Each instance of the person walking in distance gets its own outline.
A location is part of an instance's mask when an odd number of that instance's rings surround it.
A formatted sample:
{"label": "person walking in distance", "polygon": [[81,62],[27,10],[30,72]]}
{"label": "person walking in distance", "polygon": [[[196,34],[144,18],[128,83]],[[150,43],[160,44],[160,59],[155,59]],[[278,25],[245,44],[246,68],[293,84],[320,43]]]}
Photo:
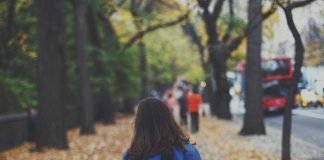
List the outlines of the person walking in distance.
{"label": "person walking in distance", "polygon": [[187,100],[188,90],[186,89],[182,89],[184,88],[179,87],[179,90],[181,90],[181,95],[178,99],[178,101],[180,108],[180,124],[186,128],[187,128],[187,117],[188,107]]}
{"label": "person walking in distance", "polygon": [[199,95],[198,87],[195,87],[193,90],[193,92],[187,96],[187,102],[190,115],[191,119],[191,132],[194,133],[198,132],[199,130],[199,107],[202,102],[202,98],[200,94]]}
{"label": "person walking in distance", "polygon": [[176,101],[172,93],[170,93],[172,92],[168,93],[166,101],[167,106],[171,112],[172,114],[175,104],[176,106]]}
{"label": "person walking in distance", "polygon": [[139,102],[135,122],[133,139],[129,148],[122,156],[122,160],[201,160],[199,152],[195,146],[189,142],[189,136],[183,132],[176,122],[170,111],[165,104],[161,101],[155,98],[147,98]]}

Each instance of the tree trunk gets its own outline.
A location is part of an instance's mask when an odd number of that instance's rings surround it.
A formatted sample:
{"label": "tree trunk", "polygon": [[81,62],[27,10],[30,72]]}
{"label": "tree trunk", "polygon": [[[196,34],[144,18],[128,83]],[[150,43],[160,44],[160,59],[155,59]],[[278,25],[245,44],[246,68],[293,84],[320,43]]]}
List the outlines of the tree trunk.
{"label": "tree trunk", "polygon": [[[88,21],[89,30],[90,42],[94,48],[92,55],[94,63],[94,76],[97,77],[101,77],[106,76],[106,74],[103,65],[100,60],[101,57],[99,51],[97,50],[101,47],[99,35],[97,27],[97,20],[95,15],[91,7],[89,7],[87,11],[87,23]],[[98,116],[98,119],[103,121],[106,124],[113,124],[115,123],[114,114],[115,110],[113,106],[111,101],[111,97],[107,86],[100,86],[100,89],[98,98],[97,98],[95,115]],[[105,84],[100,84],[103,85]]]}
{"label": "tree trunk", "polygon": [[13,33],[15,18],[15,12],[16,0],[7,0],[7,7],[8,7],[7,11],[6,20],[6,24],[5,31],[3,36],[1,36],[1,40],[0,56],[0,68],[4,70],[8,69],[8,60],[9,62],[12,58],[13,52],[12,54],[9,48],[9,42],[12,37],[14,32]]}
{"label": "tree trunk", "polygon": [[11,39],[13,32],[14,23],[15,19],[15,12],[16,0],[7,0],[8,5],[8,9],[6,19],[6,27],[5,38],[7,42]]}
{"label": "tree trunk", "polygon": [[136,98],[132,97],[125,97],[123,100],[123,110],[122,112],[126,114],[133,114],[135,113],[134,108],[135,106],[137,101]]}
{"label": "tree trunk", "polygon": [[294,104],[295,100],[295,97],[297,89],[298,79],[300,78],[301,74],[301,68],[303,64],[304,51],[304,47],[299,33],[294,23],[292,12],[289,8],[284,10],[286,17],[288,26],[294,38],[295,42],[295,62],[294,66],[293,79],[289,86],[288,91],[286,107],[285,109],[283,123],[282,144],[282,160],[289,160],[291,159],[290,152],[290,141],[291,134],[292,112],[292,108]]}
{"label": "tree trunk", "polygon": [[[147,69],[147,62],[146,49],[145,44],[143,38],[140,38],[140,39],[137,44],[140,53],[139,58],[139,65],[141,84],[141,93],[140,98],[145,98],[147,95],[148,97],[148,88]],[[154,3],[154,0],[150,0],[146,1],[142,8],[140,2],[141,1],[133,0],[131,2],[131,12],[134,19],[134,23],[138,32],[142,31],[143,26],[143,22],[139,14],[139,10],[148,14],[152,11]]]}
{"label": "tree trunk", "polygon": [[76,11],[75,15],[76,23],[75,21],[76,33],[76,43],[77,61],[79,76],[79,83],[80,97],[82,113],[81,116],[81,134],[95,134],[94,123],[93,105],[92,98],[92,92],[89,80],[89,77],[87,65],[87,59],[86,48],[87,40],[86,36],[87,32],[86,21],[86,0],[82,0],[77,3],[76,2],[75,11]]}
{"label": "tree trunk", "polygon": [[249,0],[248,19],[248,23],[249,27],[256,26],[253,30],[253,32],[248,35],[248,40],[247,49],[245,79],[246,77],[246,86],[245,105],[246,113],[245,111],[243,126],[240,132],[241,135],[266,134],[263,117],[262,98],[262,82],[261,55],[262,31],[262,26],[253,24],[253,23],[261,21],[261,14],[262,4],[261,0]]}
{"label": "tree trunk", "polygon": [[225,44],[221,43],[217,43],[219,44],[214,45],[214,47],[209,47],[209,50],[211,61],[213,68],[213,73],[214,79],[216,83],[216,91],[214,92],[215,104],[215,108],[216,116],[221,119],[231,120],[232,116],[230,112],[229,101],[230,103],[229,86],[226,74],[227,70],[226,57],[228,50]]}
{"label": "tree trunk", "polygon": [[148,96],[148,87],[147,70],[147,56],[145,44],[142,39],[140,41],[139,39],[138,46],[140,54],[140,65],[139,67],[140,71],[141,87],[141,98],[146,98],[144,97]]}
{"label": "tree trunk", "polygon": [[108,91],[104,89],[102,89],[100,95],[100,102],[99,104],[101,109],[99,110],[102,111],[102,119],[105,125],[106,124],[115,124],[115,113],[116,108],[112,101],[111,97]]}
{"label": "tree trunk", "polygon": [[215,91],[213,85],[213,78],[211,77],[207,77],[206,80],[206,86],[207,94],[208,102],[210,105],[211,114],[214,116],[218,116],[217,115],[216,107],[213,107],[217,105],[216,102],[216,100],[214,96],[215,96]]}
{"label": "tree trunk", "polygon": [[64,108],[65,70],[64,47],[64,0],[49,0],[45,1],[41,0],[36,0],[38,24],[39,36],[38,68],[38,84],[37,82],[38,90],[39,116],[37,127],[37,135],[36,139],[37,149],[41,149],[45,147],[52,147],[62,149],[64,149],[68,147],[66,136],[66,127],[64,121]]}
{"label": "tree trunk", "polygon": [[[212,68],[205,62],[204,51],[205,49],[203,45],[202,46],[201,38],[198,34],[193,24],[189,22],[188,22],[182,26],[182,28],[184,32],[189,38],[190,42],[194,43],[197,47],[200,59],[200,62],[206,76],[205,81],[206,81],[206,85],[205,87],[206,91],[205,91],[208,103],[210,104],[211,114],[215,116],[216,116],[216,106],[215,93],[213,82],[212,72]],[[212,25],[210,29],[211,29],[213,27]],[[208,28],[206,27],[206,30],[210,28]],[[211,32],[213,31],[208,31]]]}

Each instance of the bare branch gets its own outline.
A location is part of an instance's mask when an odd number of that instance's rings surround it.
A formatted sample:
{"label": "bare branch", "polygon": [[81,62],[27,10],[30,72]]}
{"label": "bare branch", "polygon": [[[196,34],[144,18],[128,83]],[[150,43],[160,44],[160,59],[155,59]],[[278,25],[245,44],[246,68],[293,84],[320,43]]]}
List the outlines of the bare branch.
{"label": "bare branch", "polygon": [[200,62],[205,72],[206,70],[207,72],[207,65],[205,61],[203,60],[205,59],[204,52],[205,47],[202,43],[201,37],[198,35],[197,31],[194,26],[193,24],[188,21],[182,27],[182,28],[184,32],[187,36],[189,38],[190,42],[196,45],[197,47],[200,59]]}
{"label": "bare branch", "polygon": [[179,23],[188,18],[189,14],[189,12],[188,12],[185,14],[180,16],[176,19],[171,21],[159,24],[151,26],[146,29],[142,31],[140,31],[130,38],[127,42],[124,47],[126,49],[128,48],[135,42],[140,38],[142,38],[145,34],[155,31],[155,30],[171,26],[175,25]]}
{"label": "bare branch", "polygon": [[296,8],[305,6],[315,1],[316,0],[307,0],[303,1],[296,1],[291,3],[287,5],[286,9],[291,10]]}
{"label": "bare branch", "polygon": [[202,9],[203,7],[203,10],[208,12],[208,8],[211,1],[212,0],[197,0],[198,4]]}
{"label": "bare branch", "polygon": [[225,1],[226,0],[217,0],[217,2],[214,7],[212,15],[213,20],[217,20],[220,15],[221,11],[222,11],[222,7]]}
{"label": "bare branch", "polygon": [[277,9],[276,8],[272,8],[270,9],[264,13],[262,14],[261,18],[262,19],[252,23],[253,25],[249,27],[249,26],[246,27],[244,33],[241,35],[240,35],[232,40],[228,45],[230,52],[228,53],[230,53],[238,47],[246,36],[251,33],[254,29],[255,28],[259,26],[257,25],[261,25],[263,21],[269,18]]}
{"label": "bare branch", "polygon": [[223,37],[223,40],[221,41],[225,42],[229,40],[231,32],[233,31],[234,27],[234,11],[233,4],[233,0],[228,0],[230,13],[230,20],[227,31]]}
{"label": "bare branch", "polygon": [[[116,5],[117,7],[121,7],[126,1],[127,0],[120,0]],[[106,13],[110,16],[116,12],[117,12],[117,9],[115,8],[113,8],[110,12]]]}

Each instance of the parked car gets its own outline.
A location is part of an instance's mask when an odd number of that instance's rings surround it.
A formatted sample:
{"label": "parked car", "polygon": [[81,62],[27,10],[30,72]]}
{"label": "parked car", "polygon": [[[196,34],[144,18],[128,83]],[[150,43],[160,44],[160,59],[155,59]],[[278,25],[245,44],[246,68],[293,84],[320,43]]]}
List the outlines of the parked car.
{"label": "parked car", "polygon": [[300,92],[296,97],[296,101],[298,105],[304,108],[309,107],[323,107],[323,101],[324,103],[323,97],[322,95],[318,95],[314,90],[306,89],[304,89],[300,91]]}

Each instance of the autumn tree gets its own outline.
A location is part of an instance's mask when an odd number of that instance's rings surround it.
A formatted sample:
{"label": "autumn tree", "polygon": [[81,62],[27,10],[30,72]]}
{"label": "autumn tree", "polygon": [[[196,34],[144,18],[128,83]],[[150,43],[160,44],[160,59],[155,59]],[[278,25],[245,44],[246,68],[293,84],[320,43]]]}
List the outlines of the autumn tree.
{"label": "autumn tree", "polygon": [[[94,61],[93,62],[93,74],[92,76],[96,79],[104,79],[110,76],[110,75],[105,68],[106,68],[103,62],[101,61],[102,57],[102,53],[101,51],[103,47],[103,39],[101,39],[99,34],[100,30],[100,25],[104,25],[106,29],[107,23],[111,24],[108,18],[107,20],[102,14],[101,10],[95,9],[99,4],[95,2],[91,2],[88,6],[86,16],[87,14],[87,22],[89,37],[90,48],[92,48],[90,54],[92,55],[90,60]],[[97,94],[95,94],[94,99],[94,105],[97,107],[94,111],[97,118],[101,120],[106,124],[114,124],[115,122],[114,115],[115,117],[115,111],[114,107],[112,103],[111,95],[109,91],[109,86],[102,82],[96,85],[100,86]],[[114,31],[106,30],[109,32],[105,34],[116,36],[111,33]],[[108,50],[106,54],[111,54],[110,51],[112,50]],[[116,45],[113,43],[109,42],[109,45]],[[99,21],[101,18],[104,24]]]}
{"label": "autumn tree", "polygon": [[298,81],[301,76],[301,68],[303,64],[304,55],[304,51],[305,51],[302,39],[298,30],[296,27],[293,17],[292,11],[296,8],[303,7],[315,1],[315,0],[293,1],[287,0],[289,1],[284,1],[276,0],[277,4],[283,9],[289,29],[290,30],[295,42],[295,55],[294,59],[295,61],[292,82],[289,84],[288,89],[287,99],[286,106],[284,113],[283,125],[282,144],[282,160],[289,160],[291,159],[290,152],[291,154],[290,147],[291,126],[292,120],[292,108],[294,105],[295,100],[295,96],[297,92],[297,87]]}
{"label": "autumn tree", "polygon": [[1,34],[0,43],[0,67],[4,69],[8,69],[8,61],[10,61],[12,57],[12,54],[10,54],[9,46],[9,42],[13,36],[14,32],[15,12],[16,0],[8,0],[6,1],[7,5],[7,12],[5,18],[5,31],[2,36]]}
{"label": "autumn tree", "polygon": [[81,134],[95,134],[94,126],[93,109],[92,92],[90,83],[89,79],[88,66],[87,68],[88,61],[86,48],[87,40],[87,25],[86,20],[87,4],[87,0],[82,0],[75,3],[75,31],[76,29],[75,36],[77,60],[79,80],[80,99],[81,103],[80,102],[81,108]]}
{"label": "autumn tree", "polygon": [[65,79],[65,75],[64,34],[64,0],[50,0],[46,1],[40,0],[35,1],[37,8],[37,12],[39,36],[38,68],[38,92],[39,114],[37,137],[36,141],[38,150],[44,147],[51,147],[63,149],[68,147],[66,136],[66,129],[64,119],[64,115]]}
{"label": "autumn tree", "polygon": [[262,83],[261,54],[262,32],[262,25],[254,24],[260,22],[262,17],[262,0],[249,0],[248,13],[248,27],[255,27],[252,32],[247,35],[247,46],[246,63],[245,72],[246,82],[245,103],[245,107],[246,111],[244,115],[244,120],[242,130],[241,128],[240,134],[244,135],[259,134],[265,134],[265,127],[263,117],[262,98]]}
{"label": "autumn tree", "polygon": [[[143,37],[142,37],[138,39],[137,44],[139,51],[139,68],[141,72],[140,71],[141,87],[141,92],[140,97],[143,98],[147,96],[148,94],[148,88],[147,69],[147,52],[144,41],[143,42]],[[134,16],[134,23],[136,27],[137,30],[140,31],[143,29],[143,20],[140,16],[140,14],[149,14],[152,10],[154,4],[154,0],[149,0],[144,2],[144,4],[143,5],[141,0],[133,0],[131,1],[130,10],[131,11],[133,18]]]}
{"label": "autumn tree", "polygon": [[[210,63],[212,67],[213,73],[213,78],[216,83],[216,91],[212,97],[214,98],[216,102],[212,107],[215,112],[213,114],[222,119],[231,119],[232,117],[229,106],[230,97],[229,92],[229,86],[226,75],[227,69],[226,63],[231,54],[241,43],[248,33],[252,32],[256,26],[251,26],[244,29],[244,30],[240,35],[236,36],[231,35],[231,31],[233,27],[230,26],[234,23],[229,23],[225,34],[221,34],[219,26],[217,25],[220,20],[220,16],[225,0],[219,0],[214,3],[210,0],[197,0],[198,4],[202,10],[202,18],[204,22],[205,26],[205,30],[207,37],[207,49]],[[269,17],[275,10],[268,10],[267,12],[263,13],[259,22],[255,22],[256,25],[260,25],[262,21]]]}

